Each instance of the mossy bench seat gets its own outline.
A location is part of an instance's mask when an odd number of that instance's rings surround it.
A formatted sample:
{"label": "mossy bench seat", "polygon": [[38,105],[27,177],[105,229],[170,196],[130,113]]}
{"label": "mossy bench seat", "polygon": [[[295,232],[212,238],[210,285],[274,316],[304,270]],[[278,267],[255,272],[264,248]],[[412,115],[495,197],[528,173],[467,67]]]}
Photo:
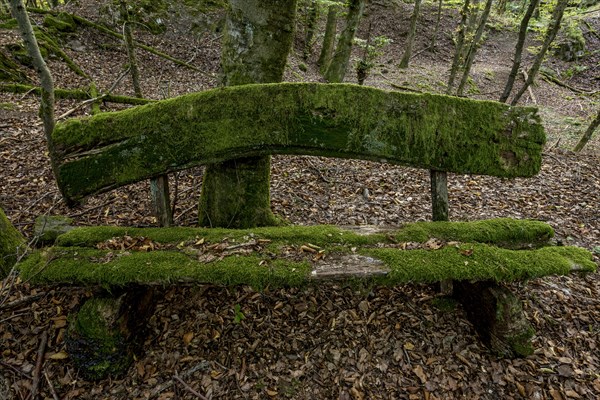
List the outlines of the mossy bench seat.
{"label": "mossy bench seat", "polygon": [[381,284],[432,283],[444,280],[493,281],[500,282],[529,279],[548,275],[595,270],[589,251],[576,247],[546,246],[554,231],[543,222],[506,219],[495,219],[475,222],[419,222],[388,230],[372,227],[303,226],[269,227],[240,230],[212,228],[131,228],[106,226],[78,228],[58,237],[55,245],[36,252],[19,266],[23,278],[36,283],[55,283],[81,285],[122,286],[133,284],[171,284],[179,282],[193,282],[226,285],[246,284],[256,288],[303,285],[315,280],[367,278]]}

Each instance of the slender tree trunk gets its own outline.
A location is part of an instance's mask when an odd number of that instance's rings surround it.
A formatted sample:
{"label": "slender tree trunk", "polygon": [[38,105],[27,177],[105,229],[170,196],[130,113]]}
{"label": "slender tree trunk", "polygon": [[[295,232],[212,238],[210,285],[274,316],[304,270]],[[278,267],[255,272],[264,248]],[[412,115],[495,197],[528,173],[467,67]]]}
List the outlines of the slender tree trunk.
{"label": "slender tree trunk", "polygon": [[[153,212],[158,222],[159,226],[166,227],[173,225],[173,219],[172,210],[170,206],[169,183],[167,175],[163,175],[150,179],[150,192]],[[135,96],[139,98],[144,98],[140,83],[140,77],[135,50],[133,34],[131,27],[126,1],[121,0],[120,5],[121,16],[123,20],[123,35],[128,57],[129,67]]]}
{"label": "slender tree trunk", "polygon": [[307,12],[306,25],[305,40],[303,52],[303,56],[304,60],[308,59],[312,51],[318,16],[318,4],[316,0],[311,0]]}
{"label": "slender tree trunk", "polygon": [[321,74],[324,75],[329,67],[332,57],[335,45],[335,41],[337,21],[337,15],[338,13],[337,6],[329,6],[327,16],[325,32],[322,46],[318,62],[320,69]]}
{"label": "slender tree trunk", "polygon": [[350,0],[349,10],[346,19],[346,25],[344,30],[341,34],[334,55],[325,75],[325,79],[331,83],[338,83],[343,81],[347,70],[351,53],[353,41],[365,7],[365,0]]}
{"label": "slender tree trunk", "polygon": [[[292,45],[296,8],[296,0],[282,0],[276,3],[264,0],[230,0],[230,9],[228,14],[222,52],[222,85],[229,86],[257,83],[281,82],[288,54]],[[199,209],[199,221],[201,226],[244,228],[277,224],[277,220],[270,209],[270,157],[251,157],[206,166]]]}
{"label": "slender tree trunk", "polygon": [[560,26],[564,12],[568,4],[569,0],[559,0],[555,7],[552,14],[551,24],[548,28],[541,48],[535,59],[533,64],[529,70],[527,80],[512,100],[511,105],[516,105],[529,86],[532,84],[542,63],[547,51],[554,39],[560,28]]}
{"label": "slender tree trunk", "polygon": [[123,35],[129,62],[130,70],[135,96],[139,98],[144,98],[141,88],[140,83],[139,71],[135,51],[134,40],[127,9],[127,4],[125,1],[121,0],[120,5],[121,16],[123,20]]}
{"label": "slender tree trunk", "polygon": [[436,20],[436,24],[434,30],[429,48],[430,48],[430,50],[435,52],[437,37],[438,36],[441,19],[441,14],[442,10],[443,0],[439,0],[438,2],[438,6]]}
{"label": "slender tree trunk", "polygon": [[600,125],[600,110],[599,110],[595,118],[587,129],[584,134],[581,138],[578,143],[573,150],[573,151],[577,152],[581,151],[588,142],[591,139],[594,132]]}
{"label": "slender tree trunk", "polygon": [[418,21],[421,0],[415,0],[414,8],[410,20],[410,24],[405,51],[399,65],[400,68],[407,68],[412,54],[412,49],[416,33],[417,19]]}
{"label": "slender tree trunk", "polygon": [[487,0],[484,10],[482,13],[478,26],[472,41],[464,63],[463,71],[463,75],[461,81],[457,90],[457,95],[462,96],[464,89],[470,73],[471,68],[475,58],[478,47],[479,48],[481,40],[485,27],[491,8],[493,0]]}
{"label": "slender tree trunk", "polygon": [[451,66],[446,94],[451,94],[453,89],[455,79],[462,61],[463,50],[467,29],[467,22],[469,15],[470,0],[464,0],[463,7],[461,11],[461,20],[459,24],[459,28],[457,36],[455,52]]}
{"label": "slender tree trunk", "polygon": [[529,23],[534,11],[537,7],[539,3],[539,0],[530,0],[528,8],[521,22],[519,32],[518,40],[515,48],[515,52],[513,60],[513,64],[506,84],[503,92],[499,100],[501,102],[506,102],[511,92],[522,61],[522,53],[527,34]]}
{"label": "slender tree trunk", "polygon": [[10,0],[12,13],[18,24],[20,33],[22,37],[29,55],[32,59],[34,68],[40,79],[41,87],[41,95],[40,114],[42,119],[51,161],[52,165],[55,166],[55,153],[51,135],[54,129],[55,122],[54,115],[54,85],[51,73],[42,56],[23,2],[23,0]]}

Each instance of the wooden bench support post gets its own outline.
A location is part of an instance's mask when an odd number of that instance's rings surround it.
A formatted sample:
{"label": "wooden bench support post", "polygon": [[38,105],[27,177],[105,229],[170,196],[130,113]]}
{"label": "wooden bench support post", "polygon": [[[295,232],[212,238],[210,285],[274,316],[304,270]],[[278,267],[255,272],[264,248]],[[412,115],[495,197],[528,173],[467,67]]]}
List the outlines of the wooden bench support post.
{"label": "wooden bench support post", "polygon": [[173,217],[170,202],[168,175],[162,175],[158,177],[150,180],[150,189],[153,207],[154,212],[159,226],[164,227],[168,227],[173,225]]}
{"label": "wooden bench support post", "polygon": [[533,354],[531,339],[535,332],[524,314],[520,300],[508,289],[493,282],[478,282],[454,281],[454,297],[461,302],[470,320],[484,343],[490,347],[497,354],[504,357],[523,357]]}
{"label": "wooden bench support post", "polygon": [[126,293],[115,297],[93,297],[84,303],[70,324],[66,340],[67,349],[74,364],[85,379],[98,380],[109,376],[116,377],[123,375],[129,367],[135,354],[140,352],[146,333],[146,323],[149,316],[153,313],[155,305],[154,296],[154,289],[146,287],[140,287],[133,289],[129,288]]}
{"label": "wooden bench support post", "polygon": [[[449,206],[447,182],[447,173],[443,171],[430,170],[431,195],[432,209],[432,221],[449,221]],[[451,296],[453,291],[453,284],[452,280],[444,280],[440,282],[440,291],[442,295]]]}

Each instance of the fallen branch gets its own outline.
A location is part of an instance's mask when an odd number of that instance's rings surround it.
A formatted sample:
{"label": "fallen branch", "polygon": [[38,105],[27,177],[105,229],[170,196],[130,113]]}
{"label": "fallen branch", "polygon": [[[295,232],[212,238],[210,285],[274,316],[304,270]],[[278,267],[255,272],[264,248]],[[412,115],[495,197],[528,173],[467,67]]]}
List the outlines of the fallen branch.
{"label": "fallen branch", "polygon": [[44,293],[39,293],[37,294],[28,296],[11,302],[0,306],[0,310],[7,310],[21,307],[22,306],[26,305],[35,301],[41,298],[46,294]]}
{"label": "fallen branch", "polygon": [[[121,95],[104,94],[97,98],[90,99],[90,95],[87,91],[79,89],[60,89],[56,88],[54,92],[56,98],[80,100],[101,100],[105,102],[119,103],[123,104],[140,105],[147,104],[155,101],[153,100],[143,99]],[[0,83],[0,92],[13,93],[25,93],[27,94],[34,93],[38,95],[42,92],[40,87],[14,83],[8,84]]]}
{"label": "fallen branch", "polygon": [[48,375],[47,372],[43,371],[45,372],[43,373],[51,393],[54,399],[55,400],[59,400],[59,398],[57,394],[53,384]]}
{"label": "fallen branch", "polygon": [[563,82],[556,77],[549,73],[545,71],[540,71],[539,73],[548,81],[557,85],[563,87],[572,91],[576,93],[583,94],[593,95],[599,92],[598,90],[595,91],[580,89]]}
{"label": "fallen branch", "polygon": [[[205,371],[209,369],[209,365],[207,361],[201,361],[196,365],[185,371],[182,374],[177,376],[186,378],[190,376],[196,372],[200,370]],[[172,379],[154,388],[149,397],[154,397],[170,387],[174,385],[174,380]]]}

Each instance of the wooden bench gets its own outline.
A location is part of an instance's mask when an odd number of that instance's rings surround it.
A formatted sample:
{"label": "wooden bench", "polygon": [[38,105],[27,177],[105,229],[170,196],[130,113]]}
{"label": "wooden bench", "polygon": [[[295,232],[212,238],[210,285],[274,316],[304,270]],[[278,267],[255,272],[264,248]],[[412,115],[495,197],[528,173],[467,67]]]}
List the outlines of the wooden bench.
{"label": "wooden bench", "polygon": [[[519,301],[497,282],[524,280],[548,275],[593,271],[596,267],[589,252],[581,248],[549,246],[552,228],[542,222],[498,219],[488,221],[411,223],[395,229],[318,226],[281,226],[236,230],[217,228],[144,228],[103,227],[77,228],[58,237],[54,246],[39,250],[19,265],[22,276],[34,283],[86,285],[107,288],[109,293],[85,303],[69,328],[68,352],[87,378],[96,378],[125,371],[135,349],[135,333],[153,311],[152,287],[187,282],[229,285],[248,284],[257,288],[306,285],[316,281],[365,279],[378,284],[455,281],[455,296],[462,301],[482,339],[503,355],[530,355],[532,330],[523,315]],[[351,85],[296,84],[288,83],[231,87],[188,95],[123,111],[68,121],[57,126],[50,145],[57,182],[66,200],[73,203],[93,194],[193,166],[264,154],[296,154],[365,159],[443,171],[504,177],[531,176],[539,172],[544,135],[535,109],[427,94],[404,94]]]}

